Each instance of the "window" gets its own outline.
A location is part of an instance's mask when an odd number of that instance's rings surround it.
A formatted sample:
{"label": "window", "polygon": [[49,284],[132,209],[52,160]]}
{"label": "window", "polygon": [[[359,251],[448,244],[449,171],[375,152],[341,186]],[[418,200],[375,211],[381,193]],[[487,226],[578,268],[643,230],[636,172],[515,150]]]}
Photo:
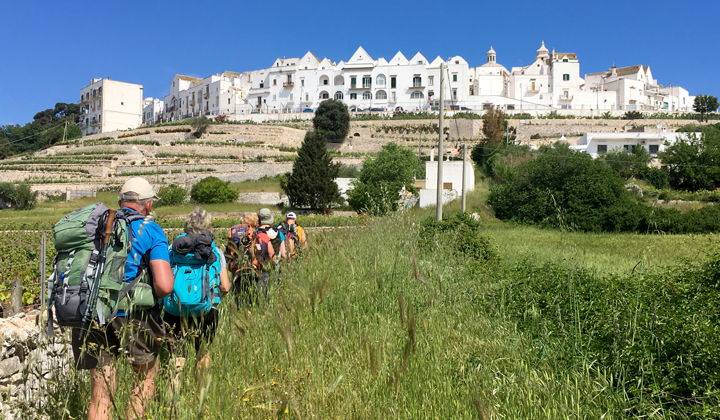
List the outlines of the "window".
{"label": "window", "polygon": [[329,99],[329,93],[326,91],[324,91],[320,93],[320,99]]}
{"label": "window", "polygon": [[457,80],[457,73],[453,73],[452,76],[452,80],[453,82],[457,82],[458,78]]}
{"label": "window", "polygon": [[307,92],[305,95],[305,101],[308,102],[309,100],[309,95]]}
{"label": "window", "polygon": [[343,93],[341,91],[337,91],[335,94],[335,99],[338,100],[342,100],[343,98]]}
{"label": "window", "polygon": [[423,93],[419,91],[414,91],[411,95],[411,99],[419,99],[424,97]]}
{"label": "window", "polygon": [[206,85],[206,93],[210,94],[209,93],[209,85]]}
{"label": "window", "polygon": [[569,81],[570,79],[570,75],[568,74],[563,74],[563,81]]}
{"label": "window", "polygon": [[371,88],[372,86],[372,77],[366,76],[365,78],[364,76],[362,80],[363,84],[363,88]]}
{"label": "window", "polygon": [[352,76],[351,79],[351,88],[353,89],[357,87],[357,78],[356,76]]}
{"label": "window", "polygon": [[260,82],[260,83],[259,87],[262,88],[264,88],[264,82]]}
{"label": "window", "polygon": [[453,100],[457,100],[457,89],[453,89]]}
{"label": "window", "polygon": [[563,60],[561,61],[565,62],[569,62],[568,58],[563,58]]}
{"label": "window", "polygon": [[389,87],[393,88],[396,88],[396,76],[391,76],[391,86]]}
{"label": "window", "polygon": [[435,91],[431,90],[429,91],[428,92],[428,99],[432,98],[434,96],[434,92]]}
{"label": "window", "polygon": [[368,100],[372,99],[372,93],[368,91],[364,92],[363,93],[363,100]]}
{"label": "window", "polygon": [[397,92],[393,91],[391,93],[391,98],[394,103],[396,100],[396,93]]}
{"label": "window", "polygon": [[376,77],[376,82],[378,86],[385,86],[386,82],[386,76],[381,74]]}
{"label": "window", "polygon": [[649,145],[649,153],[652,154],[657,154],[659,151],[659,145]]}
{"label": "window", "polygon": [[229,97],[228,99],[227,102],[228,100],[228,105],[230,105],[230,103],[231,99]]}
{"label": "window", "polygon": [[413,83],[412,87],[422,87],[422,83],[421,78],[420,76],[414,76],[413,79]]}
{"label": "window", "polygon": [[428,79],[428,84],[429,86],[433,86],[434,84],[434,76],[429,76]]}
{"label": "window", "polygon": [[357,93],[350,93],[350,99],[353,100],[357,100]]}
{"label": "window", "polygon": [[379,100],[386,100],[387,98],[387,94],[384,90],[380,90],[376,92],[376,99]]}
{"label": "window", "polygon": [[607,151],[607,145],[598,145],[597,148],[597,152],[600,153],[606,153]]}
{"label": "window", "polygon": [[629,153],[631,152],[632,148],[632,146],[630,145],[624,145],[623,148]]}
{"label": "window", "polygon": [[277,84],[277,79],[273,79],[273,86],[276,86]]}
{"label": "window", "polygon": [[293,101],[294,99],[294,94],[292,93],[290,93],[289,97],[289,101]]}
{"label": "window", "polygon": [[276,94],[273,94],[273,101],[277,100],[276,99]]}
{"label": "window", "polygon": [[175,87],[175,83],[173,80],[172,85],[172,87]]}

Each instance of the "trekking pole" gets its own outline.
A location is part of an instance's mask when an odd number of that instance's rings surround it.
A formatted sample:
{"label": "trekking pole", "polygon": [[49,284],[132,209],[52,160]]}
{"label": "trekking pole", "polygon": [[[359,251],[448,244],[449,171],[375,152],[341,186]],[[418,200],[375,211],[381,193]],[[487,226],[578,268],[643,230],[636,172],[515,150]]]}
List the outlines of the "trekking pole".
{"label": "trekking pole", "polygon": [[90,279],[92,283],[90,286],[91,290],[86,311],[83,317],[81,330],[86,333],[94,316],[95,311],[96,309],[100,283],[99,278],[104,270],[105,260],[111,233],[112,233],[114,225],[117,210],[109,209],[105,227],[104,235],[94,271]]}
{"label": "trekking pole", "polygon": [[40,273],[41,277],[40,286],[41,295],[40,298],[41,310],[45,307],[46,299],[46,286],[47,288],[46,279],[46,234],[43,230],[42,234],[40,256]]}

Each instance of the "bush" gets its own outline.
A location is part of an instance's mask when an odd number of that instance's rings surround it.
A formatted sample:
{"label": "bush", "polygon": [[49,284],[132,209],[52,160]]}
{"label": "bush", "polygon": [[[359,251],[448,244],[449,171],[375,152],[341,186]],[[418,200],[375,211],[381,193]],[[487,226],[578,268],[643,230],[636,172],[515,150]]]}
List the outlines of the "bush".
{"label": "bush", "polygon": [[360,171],[356,165],[353,165],[341,164],[339,170],[338,174],[338,178],[357,178],[360,172]]}
{"label": "bush", "polygon": [[622,119],[632,120],[639,119],[643,119],[646,117],[645,116],[642,112],[634,110],[629,110],[631,111],[627,111],[623,116]]}
{"label": "bush", "polygon": [[[293,169],[287,180],[284,190],[292,207],[307,207],[319,210],[324,213],[334,204],[340,202],[340,194],[335,179],[338,173],[339,164],[332,163],[332,158],[327,150],[326,137],[320,132],[307,132],[293,164]],[[281,180],[281,185],[285,182]]]}
{"label": "bush", "polygon": [[180,205],[184,203],[188,195],[187,191],[185,189],[174,184],[173,184],[160,188],[157,195],[161,199],[155,203],[155,207],[165,206],[169,206]]}
{"label": "bush", "polygon": [[626,180],[640,173],[646,168],[649,163],[651,158],[645,148],[641,145],[634,145],[630,153],[622,148],[617,148],[600,155],[599,160],[605,163]]}
{"label": "bush", "polygon": [[27,210],[32,209],[35,207],[37,200],[37,192],[32,192],[31,189],[30,184],[24,183],[12,184],[14,183],[0,183],[0,200],[4,201],[9,206],[19,210]]}
{"label": "bush", "polygon": [[[201,134],[205,132],[212,121],[205,115],[201,115],[190,120],[190,124],[195,133],[200,133]],[[198,139],[201,136],[196,135]]]}
{"label": "bush", "polygon": [[214,204],[234,202],[238,197],[238,193],[229,187],[230,181],[224,181],[212,176],[203,179],[192,187],[190,195],[193,202],[200,204]]}
{"label": "bush", "polygon": [[450,216],[446,216],[439,222],[433,217],[428,218],[423,221],[419,237],[421,242],[420,246],[428,250],[438,247],[437,243],[444,236],[450,247],[463,258],[469,258],[476,262],[493,265],[499,264],[500,260],[499,250],[492,238],[480,233],[480,222],[465,213],[460,213]]}

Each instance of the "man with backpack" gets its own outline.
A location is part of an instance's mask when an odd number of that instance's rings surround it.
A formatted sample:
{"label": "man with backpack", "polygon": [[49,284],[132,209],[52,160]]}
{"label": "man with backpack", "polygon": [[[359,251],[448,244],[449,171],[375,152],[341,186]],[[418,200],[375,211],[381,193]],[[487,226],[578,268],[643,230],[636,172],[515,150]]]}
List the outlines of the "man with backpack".
{"label": "man with backpack", "polygon": [[294,257],[301,251],[301,247],[307,250],[309,249],[305,234],[304,229],[297,224],[297,215],[293,212],[288,212],[286,215],[286,220],[281,225],[282,231],[285,235],[287,244],[286,247],[290,256]]}
{"label": "man with backpack", "polygon": [[[143,277],[143,283],[149,285],[154,297],[146,309],[139,310],[132,307],[129,311],[113,311],[114,316],[101,326],[91,326],[86,333],[80,328],[73,328],[72,346],[77,368],[90,370],[91,380],[91,400],[87,419],[110,419],[113,394],[117,388],[114,358],[124,354],[128,355],[135,374],[135,386],[132,392],[130,404],[126,408],[126,419],[143,419],[145,403],[154,395],[156,375],[158,371],[157,358],[165,337],[165,328],[160,316],[161,312],[156,300],[164,297],[172,291],[174,281],[169,261],[168,242],[162,229],[153,221],[146,218],[151,212],[153,201],[158,199],[149,183],[144,178],[131,178],[122,187],[118,203],[122,213],[127,216],[130,242],[124,267],[109,267],[124,270],[122,281],[126,284],[138,284],[137,278]],[[106,229],[106,235],[120,234]]]}

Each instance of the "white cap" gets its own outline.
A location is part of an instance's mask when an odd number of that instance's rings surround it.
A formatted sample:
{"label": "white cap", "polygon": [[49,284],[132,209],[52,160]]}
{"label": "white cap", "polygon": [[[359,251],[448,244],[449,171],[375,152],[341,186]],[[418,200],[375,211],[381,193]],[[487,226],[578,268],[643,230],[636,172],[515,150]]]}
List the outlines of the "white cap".
{"label": "white cap", "polygon": [[126,181],[123,185],[120,192],[120,200],[128,199],[139,200],[151,199],[152,200],[159,200],[149,182],[143,178],[135,177]]}
{"label": "white cap", "polygon": [[288,212],[286,215],[286,219],[297,219],[297,217],[295,213],[293,212]]}

